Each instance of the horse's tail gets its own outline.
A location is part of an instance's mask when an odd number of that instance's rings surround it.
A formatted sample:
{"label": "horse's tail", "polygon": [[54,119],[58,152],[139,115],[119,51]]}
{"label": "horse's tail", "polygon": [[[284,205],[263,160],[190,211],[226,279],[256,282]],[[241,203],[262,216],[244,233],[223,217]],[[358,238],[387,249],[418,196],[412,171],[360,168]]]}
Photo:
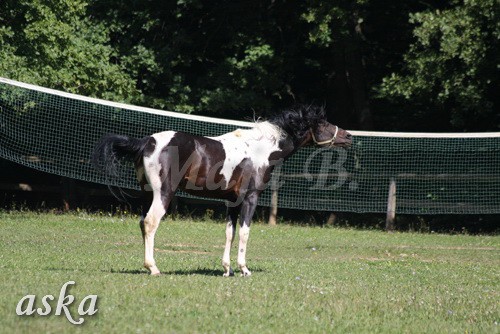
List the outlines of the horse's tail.
{"label": "horse's tail", "polygon": [[151,137],[145,137],[141,139],[134,138],[122,135],[108,134],[103,137],[100,140],[95,146],[92,157],[92,163],[96,169],[102,172],[107,176],[116,177],[119,175],[118,170],[120,163],[120,159],[125,158],[132,159],[137,166],[142,160],[143,152],[148,142]]}

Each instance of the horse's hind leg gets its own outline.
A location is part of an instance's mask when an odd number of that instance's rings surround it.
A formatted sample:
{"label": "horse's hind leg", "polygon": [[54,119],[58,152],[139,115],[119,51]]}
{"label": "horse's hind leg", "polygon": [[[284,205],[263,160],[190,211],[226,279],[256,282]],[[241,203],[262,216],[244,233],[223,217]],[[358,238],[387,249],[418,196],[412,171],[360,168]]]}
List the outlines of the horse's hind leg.
{"label": "horse's hind leg", "polygon": [[222,260],[222,264],[224,269],[224,277],[234,276],[234,273],[230,265],[230,252],[235,236],[237,220],[240,208],[239,206],[237,207],[228,207],[227,223],[226,228],[226,241],[225,248]]}
{"label": "horse's hind leg", "polygon": [[145,239],[145,234],[144,221],[148,211],[151,206],[153,198],[152,193],[151,191],[146,191],[145,186],[147,185],[145,184],[141,184],[142,196],[142,213],[140,223],[140,227],[142,235],[143,241],[144,243]]}
{"label": "horse's hind leg", "polygon": [[[140,225],[144,243],[145,250],[144,267],[150,271],[151,275],[159,275],[160,273],[156,265],[154,258],[154,238],[160,222],[168,207],[173,196],[173,193],[167,183],[162,180],[160,176],[160,171],[155,168],[146,171],[149,178],[149,185],[145,182],[145,178],[141,183],[141,187],[143,191],[143,215],[141,219]],[[147,212],[144,211],[150,206]],[[151,189],[152,191],[152,201],[151,198]]]}
{"label": "horse's hind leg", "polygon": [[141,229],[143,234],[145,250],[145,254],[144,267],[150,271],[151,275],[159,275],[160,273],[156,265],[154,258],[154,240],[155,234],[162,218],[166,212],[171,199],[173,197],[173,193],[169,192],[167,193],[162,190],[160,191],[153,190],[153,201],[141,225]]}

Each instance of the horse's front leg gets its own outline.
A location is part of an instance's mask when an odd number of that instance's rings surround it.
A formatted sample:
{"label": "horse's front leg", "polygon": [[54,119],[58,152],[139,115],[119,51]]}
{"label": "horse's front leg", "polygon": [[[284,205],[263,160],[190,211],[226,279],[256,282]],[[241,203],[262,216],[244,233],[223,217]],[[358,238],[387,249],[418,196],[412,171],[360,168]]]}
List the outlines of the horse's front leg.
{"label": "horse's front leg", "polygon": [[240,220],[239,240],[238,257],[238,265],[242,276],[250,276],[251,274],[246,265],[246,250],[250,232],[250,228],[251,220],[255,211],[257,205],[258,197],[258,193],[253,191],[245,197],[242,204]]}
{"label": "horse's front leg", "polygon": [[230,253],[233,241],[235,236],[237,220],[240,208],[240,205],[235,207],[228,207],[227,223],[226,228],[226,242],[223,256],[222,260],[222,264],[224,269],[224,277],[234,276],[234,273],[230,265]]}

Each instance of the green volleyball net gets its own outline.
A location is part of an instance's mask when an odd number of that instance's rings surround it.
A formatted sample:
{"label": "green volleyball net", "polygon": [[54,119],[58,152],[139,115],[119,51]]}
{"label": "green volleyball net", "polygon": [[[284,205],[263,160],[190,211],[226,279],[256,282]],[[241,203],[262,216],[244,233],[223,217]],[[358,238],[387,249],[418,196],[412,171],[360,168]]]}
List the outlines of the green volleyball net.
{"label": "green volleyball net", "polygon": [[[295,209],[340,212],[386,212],[389,187],[392,180],[396,185],[396,212],[407,214],[500,214],[500,133],[437,134],[421,133],[389,133],[351,131],[355,141],[350,149],[323,149],[311,147],[302,149],[277,169],[269,188],[263,192],[259,204],[269,207],[273,191],[277,191],[278,207]],[[110,102],[57,91],[0,78],[0,157],[38,170],[75,179],[133,189],[139,189],[132,166],[124,164],[119,178],[109,180],[90,165],[90,157],[95,144],[106,132],[141,137],[167,130],[183,131],[198,135],[215,136],[240,128],[251,127],[251,123],[182,114]],[[190,196],[180,191],[179,196]]]}

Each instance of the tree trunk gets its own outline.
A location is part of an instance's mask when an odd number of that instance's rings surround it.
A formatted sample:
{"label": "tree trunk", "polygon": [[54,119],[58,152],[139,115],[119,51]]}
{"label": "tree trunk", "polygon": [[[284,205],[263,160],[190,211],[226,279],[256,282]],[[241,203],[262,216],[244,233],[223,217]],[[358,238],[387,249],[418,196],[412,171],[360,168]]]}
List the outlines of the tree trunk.
{"label": "tree trunk", "polygon": [[352,113],[352,105],[350,97],[349,87],[347,75],[344,48],[343,43],[339,42],[333,50],[333,74],[331,75],[330,88],[331,94],[329,100],[328,117],[329,121],[335,124],[338,124],[342,127],[348,129],[355,127],[355,120]]}
{"label": "tree trunk", "polygon": [[346,47],[346,67],[349,89],[351,96],[353,107],[353,111],[357,121],[360,130],[373,130],[373,121],[371,111],[369,105],[367,93],[367,86],[365,78],[364,69],[360,46],[357,41],[353,41]]}
{"label": "tree trunk", "polygon": [[328,115],[329,120],[347,129],[373,130],[373,119],[369,104],[367,90],[367,86],[361,52],[360,40],[354,36],[349,40],[344,40],[334,43],[333,58],[333,74],[330,83],[331,95],[329,101]]}

